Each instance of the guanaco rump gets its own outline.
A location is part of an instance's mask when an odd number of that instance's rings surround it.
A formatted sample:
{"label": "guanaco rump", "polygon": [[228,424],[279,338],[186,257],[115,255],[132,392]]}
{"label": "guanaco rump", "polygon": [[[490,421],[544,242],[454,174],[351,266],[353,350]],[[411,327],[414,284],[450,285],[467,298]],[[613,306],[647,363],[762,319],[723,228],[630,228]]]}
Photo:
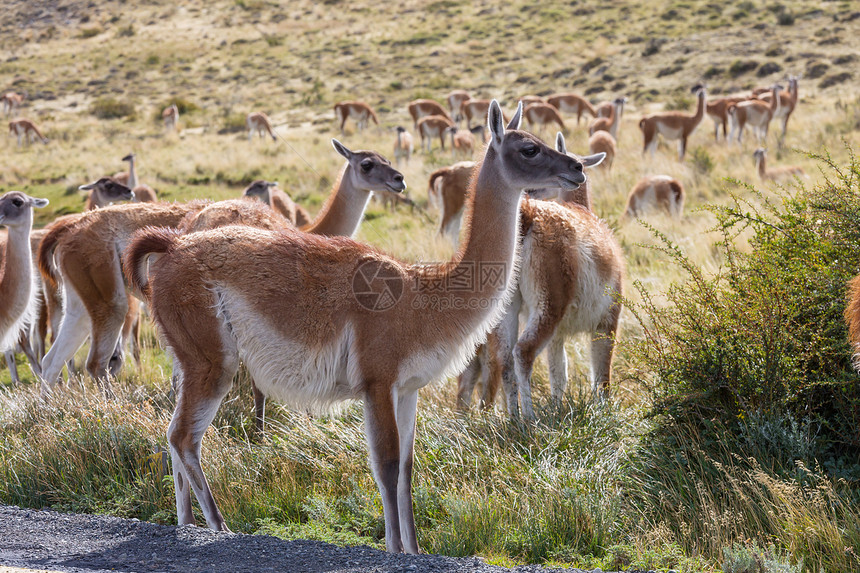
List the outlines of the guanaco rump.
{"label": "guanaco rump", "polygon": [[[183,236],[166,229],[147,229],[138,234],[125,255],[125,269],[131,283],[148,297],[155,322],[173,354],[179,378],[174,415],[168,429],[179,524],[194,524],[191,502],[192,487],[211,529],[227,530],[200,464],[201,439],[229,388],[241,359],[264,392],[297,405],[325,407],[350,399],[363,399],[371,466],[382,498],[387,551],[419,553],[413,513],[411,483],[418,390],[446,373],[459,371],[498,319],[513,286],[522,191],[528,186],[576,186],[585,181],[581,163],[552,149],[528,133],[517,130],[523,110],[519,107],[506,133],[500,107],[493,100],[488,116],[491,139],[469,197],[469,237],[452,262],[436,265],[404,264],[350,238],[316,236],[287,229],[275,232],[235,226]],[[495,279],[479,281],[474,289],[451,289],[451,309],[442,309],[422,303],[441,281],[477,265],[493,265]]]}
{"label": "guanaco rump", "polygon": [[629,193],[624,214],[625,217],[639,218],[645,211],[652,209],[662,210],[678,220],[682,216],[686,192],[680,181],[668,175],[651,175],[644,177],[637,182]]}

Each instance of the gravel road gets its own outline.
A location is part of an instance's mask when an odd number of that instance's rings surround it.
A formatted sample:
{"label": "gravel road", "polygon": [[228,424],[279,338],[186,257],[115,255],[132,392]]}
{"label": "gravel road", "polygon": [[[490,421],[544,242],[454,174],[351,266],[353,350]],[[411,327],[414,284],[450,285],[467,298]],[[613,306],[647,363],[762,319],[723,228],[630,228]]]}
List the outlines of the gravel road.
{"label": "gravel road", "polygon": [[483,573],[513,571],[521,573],[567,572],[584,573],[575,569],[564,570],[530,566],[507,569],[488,565],[475,558],[455,558],[432,555],[415,556],[395,555],[367,547],[340,547],[317,541],[285,541],[271,536],[219,533],[204,528],[167,526],[114,517],[59,513],[48,510],[34,510],[0,505],[0,565],[76,573],[141,572],[236,573],[286,572],[295,573],[391,573],[398,572],[435,573]]}

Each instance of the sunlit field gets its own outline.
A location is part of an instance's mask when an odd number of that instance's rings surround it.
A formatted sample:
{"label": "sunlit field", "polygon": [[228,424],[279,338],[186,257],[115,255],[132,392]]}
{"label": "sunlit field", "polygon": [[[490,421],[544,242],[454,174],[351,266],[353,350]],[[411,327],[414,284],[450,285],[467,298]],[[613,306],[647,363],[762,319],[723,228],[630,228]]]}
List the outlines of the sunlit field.
{"label": "sunlit field", "polygon": [[[509,115],[522,95],[573,91],[596,103],[627,95],[613,168],[590,170],[595,210],[613,228],[626,258],[624,301],[609,402],[595,406],[588,378],[589,346],[584,338],[567,341],[570,384],[562,404],[550,401],[546,362],[539,358],[533,378],[537,420],[509,420],[501,400],[490,411],[457,411],[455,380],[439,380],[420,392],[413,489],[419,540],[424,552],[481,556],[496,564],[542,563],[614,570],[645,569],[739,573],[790,571],[860,571],[860,399],[842,318],[847,279],[860,271],[860,173],[855,153],[860,137],[858,8],[851,2],[596,2],[398,2],[383,7],[365,0],[279,3],[257,0],[125,3],[63,1],[44,14],[29,2],[0,8],[0,88],[28,94],[18,115],[34,120],[51,141],[18,147],[12,134],[0,143],[0,193],[15,189],[51,202],[36,213],[36,228],[83,208],[85,197],[77,186],[128,168],[120,158],[134,151],[140,181],[154,187],[163,201],[236,198],[255,179],[274,181],[313,214],[319,210],[345,162],[330,145],[333,136],[352,149],[373,149],[392,159],[396,125],[416,136],[416,152],[402,170],[416,209],[370,204],[356,238],[407,261],[443,261],[453,256],[454,246],[437,232],[440,213],[427,203],[429,173],[462,159],[446,148],[423,152],[405,105],[415,98],[443,99],[454,88],[499,101]],[[108,399],[87,376],[73,377],[46,403],[23,355],[17,356],[22,385],[12,385],[8,369],[0,369],[0,503],[110,514],[175,524],[176,512],[165,432],[172,412],[171,364],[149,319],[144,320],[142,364],[128,360]],[[242,370],[203,442],[203,466],[230,529],[385,548],[382,505],[368,465],[360,404],[320,417],[269,403],[265,434],[255,435],[249,377]],[[786,74],[799,75],[799,100],[782,147],[775,121],[766,142],[769,166],[800,165],[806,175],[781,185],[760,180],[753,161],[756,139],[748,130],[741,144],[715,140],[713,121],[705,116],[680,163],[675,142],[662,142],[654,155],[643,154],[639,119],[659,110],[695,111],[694,83],[705,82],[710,98],[784,81]],[[668,174],[682,181],[688,195],[681,219],[652,211],[640,221],[622,217],[630,188],[645,174]],[[374,106],[381,123],[359,132],[351,119],[341,135],[331,106],[351,98]],[[247,138],[245,115],[260,110],[271,117],[278,139]],[[587,124],[567,115],[565,133],[568,151],[589,154]],[[181,108],[175,133],[161,125],[161,110],[172,102]],[[555,129],[538,135],[552,143]]]}

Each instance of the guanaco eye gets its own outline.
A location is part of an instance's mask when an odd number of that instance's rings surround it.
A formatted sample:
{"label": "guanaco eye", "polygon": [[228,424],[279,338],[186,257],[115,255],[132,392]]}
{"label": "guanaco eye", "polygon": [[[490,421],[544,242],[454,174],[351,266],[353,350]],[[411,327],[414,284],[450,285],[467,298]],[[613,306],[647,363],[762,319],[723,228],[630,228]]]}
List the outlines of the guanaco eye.
{"label": "guanaco eye", "polygon": [[13,206],[17,207],[21,207],[23,205],[23,201],[22,200],[18,198],[13,198],[12,201]]}
{"label": "guanaco eye", "polygon": [[367,173],[368,172],[373,168],[373,162],[369,160],[368,160],[361,162],[360,166],[363,172]]}
{"label": "guanaco eye", "polygon": [[536,156],[540,149],[536,146],[528,146],[521,149],[521,153],[525,156],[530,158]]}

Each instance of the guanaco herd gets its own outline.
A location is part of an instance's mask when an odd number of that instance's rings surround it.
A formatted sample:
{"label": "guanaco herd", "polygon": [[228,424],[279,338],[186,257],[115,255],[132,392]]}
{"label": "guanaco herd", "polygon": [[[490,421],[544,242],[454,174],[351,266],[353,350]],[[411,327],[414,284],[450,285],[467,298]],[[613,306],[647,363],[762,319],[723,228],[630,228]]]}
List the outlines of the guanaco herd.
{"label": "guanaco herd", "polygon": [[[327,408],[345,400],[362,399],[371,467],[382,498],[388,551],[419,553],[412,507],[411,481],[418,391],[434,380],[458,374],[458,403],[468,408],[476,382],[483,379],[482,406],[491,405],[500,386],[510,416],[535,417],[530,381],[536,356],[546,348],[552,398],[561,399],[567,385],[566,339],[581,332],[591,337],[591,381],[595,401],[607,399],[611,383],[611,364],[621,308],[624,257],[611,229],[594,212],[586,169],[611,168],[626,97],[595,106],[577,94],[523,97],[509,121],[496,100],[479,100],[458,89],[447,96],[448,109],[430,99],[415,100],[407,108],[425,151],[435,139],[465,160],[430,174],[428,197],[442,214],[438,231],[460,245],[452,261],[434,265],[405,263],[353,239],[372,193],[403,194],[405,177],[377,152],[351,150],[334,138],[331,143],[346,163],[319,213],[313,218],[273,181],[254,181],[237,200],[160,203],[154,190],[138,180],[134,153],[123,158],[130,169],[79,187],[88,193],[86,212],[59,217],[45,229],[33,230],[33,211],[49,202],[14,190],[0,196],[0,224],[9,229],[0,239],[0,348],[14,368],[13,350],[25,350],[48,401],[81,344],[91,339],[85,370],[110,394],[110,379],[121,371],[127,346],[138,363],[140,307],[143,300],[174,362],[175,411],[168,430],[179,524],[193,524],[192,489],[211,529],[228,530],[201,467],[201,439],[230,388],[241,360],[253,379],[257,426],[263,428],[266,396],[299,408]],[[791,77],[787,94],[777,86],[754,98],[725,98],[708,102],[705,86],[696,86],[696,113],[664,112],[641,119],[645,153],[654,153],[658,136],[679,142],[679,159],[683,159],[688,138],[707,113],[729,138],[739,140],[746,125],[763,141],[772,118],[782,120],[781,142],[797,100],[797,79]],[[651,206],[677,217],[682,216],[685,192],[677,179],[659,174],[641,179],[630,191],[625,216],[638,217]],[[591,116],[588,156],[569,154],[560,131],[553,148],[520,127],[522,120],[540,134],[548,125],[566,130],[562,114]],[[380,120],[365,102],[344,101],[333,108],[340,131],[351,118],[361,130]],[[398,166],[415,152],[412,134],[397,126],[393,153]],[[767,169],[764,147],[754,152],[761,179],[797,176],[803,172],[791,167]],[[248,133],[277,138],[268,116],[257,111],[247,116]],[[848,315],[853,340],[860,350],[860,277]],[[32,122],[19,118],[9,123],[19,142],[33,134],[48,143]],[[180,112],[174,104],[161,114],[167,130],[176,130]],[[18,109],[22,98],[11,92],[2,97],[7,116]],[[486,144],[480,161],[470,160],[480,141]],[[53,342],[45,354],[47,331]]]}

